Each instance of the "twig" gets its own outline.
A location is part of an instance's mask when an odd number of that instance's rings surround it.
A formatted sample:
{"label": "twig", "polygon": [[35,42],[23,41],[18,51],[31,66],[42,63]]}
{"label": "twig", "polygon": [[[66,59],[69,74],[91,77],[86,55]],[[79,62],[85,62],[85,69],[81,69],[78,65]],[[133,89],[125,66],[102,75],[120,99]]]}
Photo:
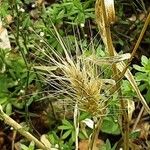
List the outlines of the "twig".
{"label": "twig", "polygon": [[134,57],[137,50],[140,44],[145,33],[150,21],[150,12],[147,17],[141,32],[137,41],[132,51],[130,59],[129,58],[128,62],[126,66],[121,73],[119,78],[121,78],[119,79],[123,78],[131,62]]}
{"label": "twig", "polygon": [[15,144],[15,140],[17,132],[16,129],[13,133],[12,142],[12,148],[10,149],[14,150]]}
{"label": "twig", "polygon": [[75,134],[75,150],[78,150],[79,144],[78,146],[78,141],[79,127],[79,115],[78,106],[76,102],[74,109],[74,120]]}
{"label": "twig", "polygon": [[142,106],[142,107],[139,114],[138,115],[138,116],[133,126],[132,131],[134,131],[138,123],[139,122],[144,110],[144,106]]}
{"label": "twig", "polygon": [[46,146],[31,134],[29,132],[25,131],[25,129],[19,124],[6,114],[3,112],[2,107],[0,104],[0,118],[3,119],[4,122],[12,127],[22,135],[28,139],[30,141],[34,141],[37,147],[38,147],[44,150],[51,150],[51,148],[46,147]]}
{"label": "twig", "polygon": [[102,123],[103,119],[101,118],[99,118],[99,119],[95,126],[93,130],[92,136],[89,143],[89,147],[88,150],[94,150],[94,146],[96,145],[96,142],[98,138],[99,133]]}

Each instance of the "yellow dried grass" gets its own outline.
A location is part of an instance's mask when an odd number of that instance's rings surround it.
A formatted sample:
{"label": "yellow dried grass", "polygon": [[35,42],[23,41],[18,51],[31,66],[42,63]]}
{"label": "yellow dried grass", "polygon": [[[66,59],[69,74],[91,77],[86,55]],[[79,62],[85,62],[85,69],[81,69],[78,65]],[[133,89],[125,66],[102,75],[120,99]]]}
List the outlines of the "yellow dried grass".
{"label": "yellow dried grass", "polygon": [[71,59],[67,53],[68,59],[68,61],[62,60],[62,62],[54,62],[58,65],[56,66],[59,67],[63,73],[66,79],[65,81],[71,90],[71,91],[74,96],[74,98],[78,105],[80,109],[85,111],[88,112],[94,116],[98,116],[103,115],[106,113],[106,101],[101,97],[100,92],[101,94],[101,89],[103,85],[102,81],[98,76],[96,73],[95,68],[96,68],[95,65],[90,65],[90,71],[89,68],[86,66],[89,66],[88,62],[85,61],[80,59],[76,62]]}

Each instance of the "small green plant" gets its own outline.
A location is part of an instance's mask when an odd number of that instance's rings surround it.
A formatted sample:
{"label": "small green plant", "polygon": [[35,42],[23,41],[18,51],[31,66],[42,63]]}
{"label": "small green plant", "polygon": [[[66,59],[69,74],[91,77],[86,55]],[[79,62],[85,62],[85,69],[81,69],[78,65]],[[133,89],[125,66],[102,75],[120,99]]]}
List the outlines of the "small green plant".
{"label": "small green plant", "polygon": [[94,12],[94,8],[91,7],[91,4],[94,4],[92,0],[87,1],[83,2],[82,2],[79,0],[64,0],[57,4],[57,3],[52,5],[52,6],[48,8],[46,13],[49,17],[49,13],[51,18],[51,19],[54,24],[60,24],[64,22],[73,24],[71,23],[74,22],[76,24],[84,24],[86,19],[92,18],[94,17],[93,12]]}
{"label": "small green plant", "polygon": [[53,146],[54,147],[59,148],[57,149],[61,149],[70,150],[74,148],[71,142],[70,144],[67,140],[65,143],[63,139],[59,139],[61,138],[57,135],[56,131],[53,131],[48,134],[48,138],[51,143]]}
{"label": "small green plant", "polygon": [[120,130],[120,128],[117,118],[116,118],[112,116],[107,116],[105,117],[104,117],[102,125],[101,130],[102,131],[106,133],[116,135],[121,133]]}
{"label": "small green plant", "polygon": [[[62,141],[67,141],[64,144],[72,146],[71,145],[73,146],[73,144],[75,141],[75,136],[76,132],[75,127],[73,122],[65,119],[63,120],[62,121],[62,125],[58,126],[58,129],[62,131],[61,132],[62,135],[59,140]],[[86,119],[90,117],[88,113],[84,112],[82,112],[79,118],[80,129],[79,130],[79,139],[88,139],[90,134],[91,134],[91,129],[87,128],[87,126],[85,122],[83,121]],[[57,144],[52,140],[54,142],[51,142]],[[56,133],[55,136],[56,138]]]}
{"label": "small green plant", "polygon": [[135,92],[132,87],[128,80],[123,80],[122,83],[122,89],[123,95],[124,95],[128,97],[134,97],[135,96]]}
{"label": "small green plant", "polygon": [[6,110],[7,114],[11,114],[12,112],[12,105],[17,108],[20,109],[22,109],[25,105],[26,100],[21,99],[22,96],[26,95],[27,85],[28,82],[28,85],[32,84],[33,80],[35,80],[36,76],[33,72],[28,75],[30,76],[27,76],[27,69],[25,63],[23,59],[18,53],[16,54],[6,50],[1,49],[0,52],[0,68],[1,72],[0,77],[0,103]]}
{"label": "small green plant", "polygon": [[145,92],[145,97],[148,102],[150,102],[150,58],[149,60],[146,56],[142,56],[141,59],[141,64],[142,66],[137,65],[133,65],[133,68],[137,70],[138,71],[135,75],[136,79],[139,83],[139,86],[140,90],[144,92],[145,90],[146,94]]}
{"label": "small green plant", "polygon": [[27,146],[23,144],[21,144],[21,150],[36,150],[35,147],[35,146],[34,142],[29,142],[31,143]]}
{"label": "small green plant", "polygon": [[2,1],[4,2],[0,1],[0,11],[1,9],[0,13],[0,17],[6,17],[9,13],[9,3],[8,5],[7,0]]}
{"label": "small green plant", "polygon": [[99,149],[102,150],[116,150],[116,145],[117,147],[116,143],[112,148],[110,141],[107,139],[105,143],[102,147],[102,148]]}
{"label": "small green plant", "polygon": [[71,136],[71,138],[69,138],[73,143],[75,140],[75,131],[73,123],[70,122],[64,119],[65,120],[62,120],[63,125],[59,126],[58,129],[65,131],[62,136],[61,139],[65,140],[65,138],[66,140],[68,136]]}

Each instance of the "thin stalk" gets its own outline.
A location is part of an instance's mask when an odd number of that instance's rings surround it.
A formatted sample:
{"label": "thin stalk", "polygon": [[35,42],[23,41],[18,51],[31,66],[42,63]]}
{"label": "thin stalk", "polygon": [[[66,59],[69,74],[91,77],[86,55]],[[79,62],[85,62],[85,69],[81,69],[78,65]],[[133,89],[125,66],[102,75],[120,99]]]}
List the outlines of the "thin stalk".
{"label": "thin stalk", "polygon": [[98,137],[99,133],[102,123],[103,119],[101,118],[100,117],[98,121],[94,126],[94,127],[91,139],[89,143],[89,145],[88,150],[94,150],[94,146],[96,146],[96,144]]}
{"label": "thin stalk", "polygon": [[[16,23],[17,21],[16,26],[17,24],[16,32],[16,36],[14,33],[15,41],[16,39],[16,43],[18,46],[20,51],[26,65],[27,69],[30,69],[28,67],[28,63],[24,53],[20,44],[19,39],[20,35],[19,34],[19,28],[20,26],[19,15],[20,17],[19,12],[17,6],[17,1],[15,0],[16,1],[12,3],[14,3],[14,8],[17,14]],[[13,10],[13,7],[12,8]]]}
{"label": "thin stalk", "polygon": [[76,102],[74,109],[74,120],[75,134],[75,150],[78,150],[79,144],[78,146],[78,141],[79,127],[79,115],[78,106]]}
{"label": "thin stalk", "polygon": [[132,51],[130,59],[129,59],[127,64],[123,71],[121,73],[119,77],[120,79],[124,77],[124,75],[126,72],[128,68],[131,63],[132,59],[133,59],[138,48],[142,40],[145,33],[150,22],[150,12],[147,17],[141,32],[137,41]]}
{"label": "thin stalk", "polygon": [[11,150],[14,150],[15,148],[15,141],[17,133],[17,131],[13,131],[12,143]]}
{"label": "thin stalk", "polygon": [[[14,10],[15,11],[17,15],[16,20],[17,20],[16,23],[17,27],[16,28],[16,34],[12,32],[13,33],[15,38],[16,44],[19,48],[21,55],[25,63],[27,69],[26,82],[26,91],[28,88],[29,80],[30,72],[30,68],[28,64],[28,62],[26,58],[26,56],[22,47],[20,43],[20,38],[21,34],[24,41],[23,43],[27,52],[28,52],[28,49],[26,43],[26,39],[21,32],[19,28],[20,27],[20,23],[21,23],[19,19],[20,15],[18,9],[17,1],[15,0],[13,0]],[[27,100],[25,100],[25,110],[26,114],[25,119],[26,117],[26,121],[28,124],[29,116],[28,109]]]}
{"label": "thin stalk", "polygon": [[144,107],[143,105],[138,115],[137,119],[136,119],[132,129],[133,132],[136,128],[138,123],[139,123],[140,119],[141,118],[144,111]]}
{"label": "thin stalk", "polygon": [[[115,56],[115,52],[112,41],[111,36],[110,28],[110,24],[106,14],[106,10],[104,2],[104,0],[101,0],[102,10],[104,19],[105,27],[104,29],[106,34],[105,33],[106,39],[106,43],[105,45],[108,51],[110,56]],[[121,97],[120,101],[122,112],[123,110],[122,117],[122,124],[123,134],[124,146],[124,150],[129,150],[129,125],[128,116],[125,105],[124,101]],[[119,78],[118,74],[118,70],[115,63],[114,65],[113,63],[112,67],[113,73],[115,78],[114,79],[116,82],[116,89],[118,89],[118,93],[122,98],[122,94],[120,82],[117,82]]]}

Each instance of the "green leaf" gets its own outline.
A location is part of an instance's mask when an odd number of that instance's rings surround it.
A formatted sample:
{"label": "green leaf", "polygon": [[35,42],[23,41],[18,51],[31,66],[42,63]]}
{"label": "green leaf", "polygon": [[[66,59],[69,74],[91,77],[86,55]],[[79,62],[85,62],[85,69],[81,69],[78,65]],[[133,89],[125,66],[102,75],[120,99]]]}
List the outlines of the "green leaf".
{"label": "green leaf", "polygon": [[105,117],[102,124],[102,129],[101,130],[106,133],[113,134],[117,134],[115,135],[120,134],[120,128],[118,122],[115,122],[113,118],[114,117]]}
{"label": "green leaf", "polygon": [[111,149],[111,144],[109,140],[110,139],[107,139],[105,144],[102,146],[100,150],[116,150],[117,142]]}
{"label": "green leaf", "polygon": [[34,99],[34,97],[37,95],[32,95],[34,96],[31,96],[28,100],[26,104],[26,106],[29,106],[33,103]]}
{"label": "green leaf", "polygon": [[51,144],[54,145],[55,143],[55,138],[53,134],[52,134],[48,135],[48,137],[49,139]]}
{"label": "green leaf", "polygon": [[52,130],[52,133],[54,137],[54,140],[55,138],[58,142],[59,138],[54,130],[53,132]]}
{"label": "green leaf", "polygon": [[23,29],[29,27],[30,25],[30,16],[26,16],[26,18],[23,22],[22,27]]}
{"label": "green leaf", "polygon": [[71,134],[71,137],[72,141],[75,141],[75,134],[76,136],[75,131],[74,129]]}
{"label": "green leaf", "polygon": [[89,113],[85,112],[83,112],[79,117],[79,121],[81,121],[89,117],[90,116]]}
{"label": "green leaf", "polygon": [[77,7],[81,12],[83,8],[82,7],[82,2],[81,4],[80,0],[74,0],[73,3],[75,7]]}
{"label": "green leaf", "polygon": [[137,72],[135,76],[136,80],[137,81],[146,81],[147,82],[149,80],[146,73],[144,73],[138,72],[138,74]]}
{"label": "green leaf", "polygon": [[7,16],[9,12],[8,11],[9,7],[9,3],[7,2],[3,2],[3,4],[1,0],[0,4],[1,2],[0,9],[0,16],[3,17]]}
{"label": "green leaf", "polygon": [[73,128],[73,125],[68,121],[64,119],[63,121],[62,119],[62,123],[67,126],[71,128]]}
{"label": "green leaf", "polygon": [[27,150],[34,150],[35,148],[35,143],[32,141],[29,146],[29,149]]}
{"label": "green leaf", "polygon": [[148,86],[148,84],[146,83],[139,85],[139,88],[141,92],[147,88]]}
{"label": "green leaf", "polygon": [[19,102],[18,101],[18,100],[14,98],[12,102],[12,105],[17,108],[20,109],[22,109],[24,107],[25,103],[25,101]]}
{"label": "green leaf", "polygon": [[144,67],[145,66],[147,65],[149,61],[147,57],[143,55],[141,58],[141,63]]}
{"label": "green leaf", "polygon": [[65,18],[65,10],[62,10],[58,13],[57,18],[58,20],[63,18],[64,16]]}
{"label": "green leaf", "polygon": [[72,126],[71,126],[62,125],[58,127],[58,129],[63,130],[73,129],[72,128]]}
{"label": "green leaf", "polygon": [[106,143],[106,150],[111,150],[111,145],[109,140],[107,138]]}
{"label": "green leaf", "polygon": [[115,143],[113,147],[112,146],[111,150],[116,150],[116,148],[118,144],[119,143]]}
{"label": "green leaf", "polygon": [[130,138],[134,140],[135,139],[139,137],[140,135],[140,131],[135,131],[130,134]]}
{"label": "green leaf", "polygon": [[62,135],[62,139],[66,139],[69,135],[71,135],[72,130],[68,130]]}
{"label": "green leaf", "polygon": [[6,106],[6,114],[9,115],[12,113],[12,104],[10,103],[9,102]]}
{"label": "green leaf", "polygon": [[[79,132],[79,138],[83,140],[83,139],[87,139],[88,137],[87,133],[84,133],[84,130],[83,132]],[[85,130],[85,132],[86,132],[86,131]]]}
{"label": "green leaf", "polygon": [[1,98],[0,99],[0,104],[3,105],[3,104],[8,102],[8,97],[3,97]]}
{"label": "green leaf", "polygon": [[76,23],[81,24],[81,23],[85,24],[85,17],[84,13],[79,13],[75,20]]}
{"label": "green leaf", "polygon": [[21,150],[28,150],[28,147],[23,144],[21,144]]}
{"label": "green leaf", "polygon": [[145,72],[145,68],[143,67],[141,67],[137,65],[133,65],[133,68],[139,71],[144,72]]}
{"label": "green leaf", "polygon": [[150,100],[150,87],[149,87],[147,92],[145,96],[146,99],[149,104]]}

